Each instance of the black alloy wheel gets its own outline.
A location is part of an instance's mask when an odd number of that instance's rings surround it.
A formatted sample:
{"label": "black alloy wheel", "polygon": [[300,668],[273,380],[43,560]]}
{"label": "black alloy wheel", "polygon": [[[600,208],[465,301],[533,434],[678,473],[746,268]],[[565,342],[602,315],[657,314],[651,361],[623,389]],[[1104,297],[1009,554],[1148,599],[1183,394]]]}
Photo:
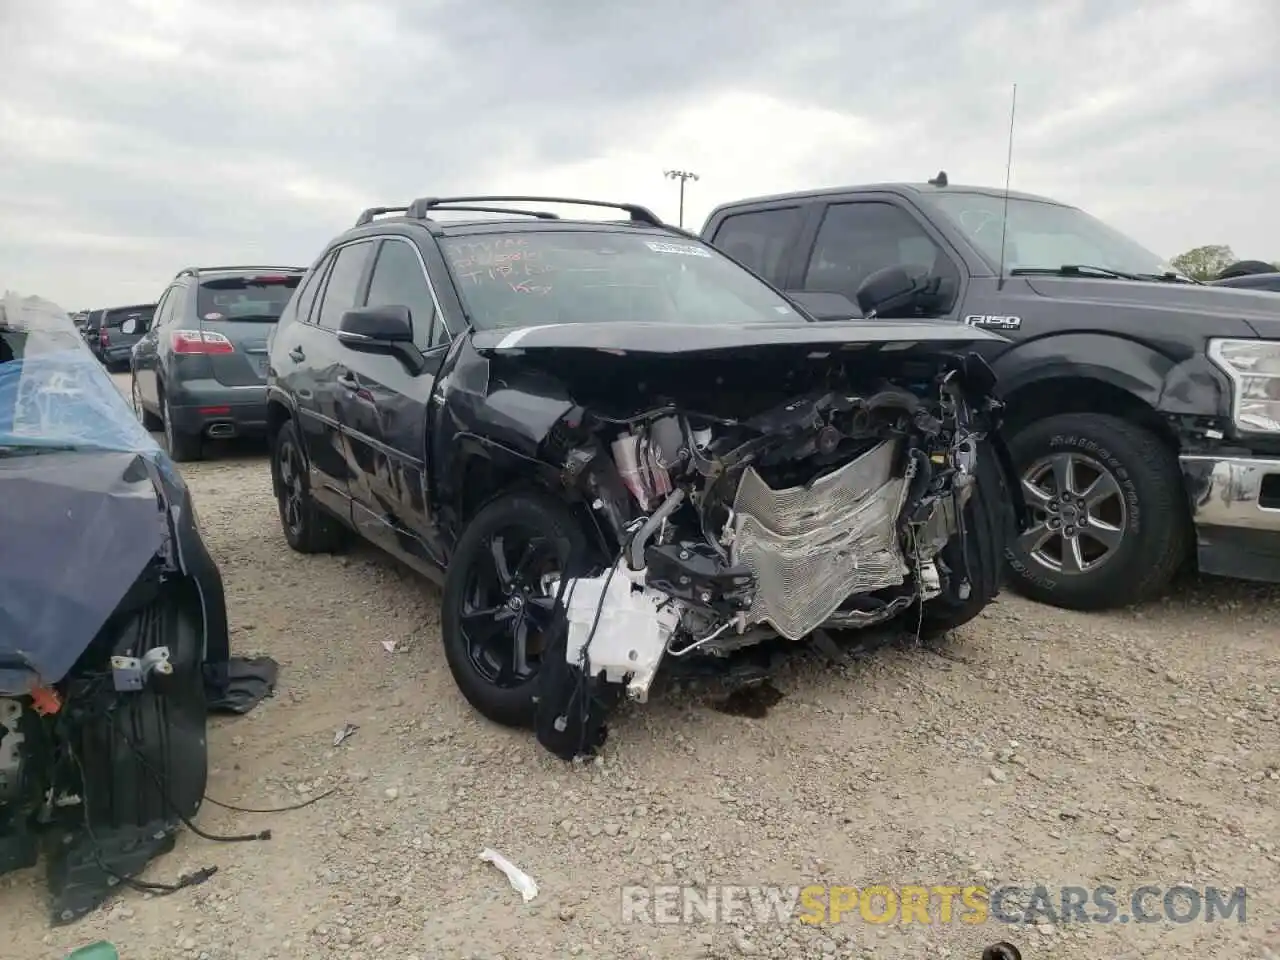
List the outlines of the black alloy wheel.
{"label": "black alloy wheel", "polygon": [[271,453],[272,481],[283,532],[288,545],[297,552],[309,554],[339,552],[348,541],[347,531],[338,520],[327,514],[315,504],[311,496],[306,460],[293,422],[289,421],[282,425],[275,438]]}
{"label": "black alloy wheel", "polygon": [[442,608],[442,631],[447,663],[462,693],[478,712],[497,723],[518,727],[530,727],[534,721],[535,699],[544,654],[548,652],[557,623],[556,584],[580,564],[587,544],[578,521],[561,501],[539,492],[505,494],[484,507],[465,528],[447,570]]}

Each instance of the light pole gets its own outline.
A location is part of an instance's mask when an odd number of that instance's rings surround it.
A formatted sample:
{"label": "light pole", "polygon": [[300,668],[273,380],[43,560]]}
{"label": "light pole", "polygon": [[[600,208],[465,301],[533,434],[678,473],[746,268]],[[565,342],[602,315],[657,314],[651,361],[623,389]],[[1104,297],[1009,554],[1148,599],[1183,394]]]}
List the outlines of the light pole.
{"label": "light pole", "polygon": [[684,195],[686,182],[690,180],[697,181],[699,177],[696,173],[692,172],[672,169],[664,171],[664,175],[668,178],[679,181],[679,208],[678,225],[683,228]]}

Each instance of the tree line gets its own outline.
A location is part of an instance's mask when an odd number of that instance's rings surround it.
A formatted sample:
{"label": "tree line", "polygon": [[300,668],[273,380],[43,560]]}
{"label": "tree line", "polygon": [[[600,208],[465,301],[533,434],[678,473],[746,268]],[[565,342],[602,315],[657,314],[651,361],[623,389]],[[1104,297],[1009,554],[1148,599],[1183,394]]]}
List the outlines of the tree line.
{"label": "tree line", "polygon": [[1252,261],[1239,261],[1230,247],[1226,245],[1210,244],[1191,249],[1173,258],[1170,262],[1174,268],[1185,275],[1201,281],[1207,281],[1221,278],[1226,274],[1269,272],[1269,270],[1280,271],[1280,262]]}

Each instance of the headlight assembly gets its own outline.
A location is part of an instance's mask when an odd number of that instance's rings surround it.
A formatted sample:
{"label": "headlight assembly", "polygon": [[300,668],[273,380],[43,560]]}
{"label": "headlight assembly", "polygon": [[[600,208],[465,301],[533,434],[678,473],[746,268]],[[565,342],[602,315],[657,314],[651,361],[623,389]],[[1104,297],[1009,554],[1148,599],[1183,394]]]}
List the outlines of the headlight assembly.
{"label": "headlight assembly", "polygon": [[1233,385],[1233,422],[1240,431],[1253,433],[1280,432],[1280,341],[1261,340],[1213,339],[1209,343],[1208,355],[1212,361],[1226,373]]}

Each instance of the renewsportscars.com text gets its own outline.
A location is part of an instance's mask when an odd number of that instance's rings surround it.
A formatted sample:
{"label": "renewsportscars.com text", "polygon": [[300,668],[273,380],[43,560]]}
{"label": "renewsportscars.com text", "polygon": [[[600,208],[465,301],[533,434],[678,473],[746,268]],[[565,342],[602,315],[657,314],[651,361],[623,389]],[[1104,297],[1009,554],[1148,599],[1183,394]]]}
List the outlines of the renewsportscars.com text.
{"label": "renewsportscars.com text", "polygon": [[1248,890],[1241,888],[1142,885],[1125,891],[1109,886],[1084,887],[945,885],[878,885],[861,887],[832,885],[784,886],[751,886],[741,885],[625,887],[620,891],[623,923],[689,924],[696,923],[803,923],[812,925],[862,921],[871,924],[985,924],[993,921],[1008,924],[1214,923],[1224,921],[1246,922]]}

